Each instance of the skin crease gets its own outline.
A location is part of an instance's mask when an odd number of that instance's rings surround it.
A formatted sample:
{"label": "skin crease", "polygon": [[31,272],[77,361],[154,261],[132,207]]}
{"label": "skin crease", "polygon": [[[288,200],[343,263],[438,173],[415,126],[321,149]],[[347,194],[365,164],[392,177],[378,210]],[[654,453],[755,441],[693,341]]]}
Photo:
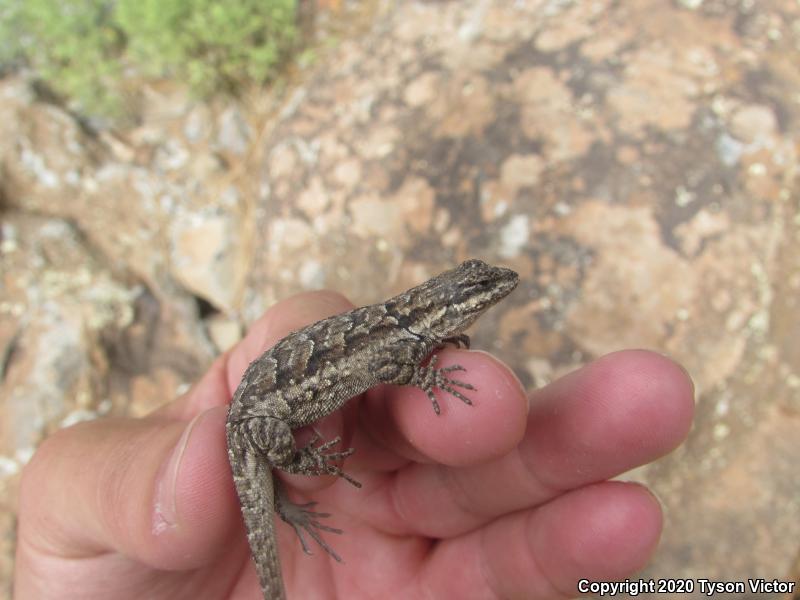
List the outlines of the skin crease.
{"label": "skin crease", "polygon": [[[437,392],[443,414],[436,418],[423,392],[407,387],[379,386],[351,402],[316,426],[326,439],[342,434],[344,446],[356,449],[343,468],[365,485],[361,491],[332,477],[285,476],[294,499],[319,501],[317,509],[331,514],[326,523],[344,530],[344,535],[324,534],[346,563],[339,566],[314,545],[312,558],[303,554],[293,531],[279,522],[278,536],[288,597],[376,597],[391,589],[395,597],[558,598],[575,596],[577,579],[623,579],[642,567],[655,548],[662,526],[659,502],[642,486],[607,479],[667,454],[687,436],[693,412],[693,386],[683,368],[663,356],[641,350],[621,351],[601,358],[526,397],[514,375],[501,363],[484,352],[449,349],[441,352],[440,366],[459,363],[467,369],[462,378],[475,384],[472,407]],[[144,419],[102,419],[61,430],[45,441],[25,469],[21,486],[14,598],[261,598],[227,461],[224,428],[227,403],[248,363],[289,331],[352,307],[343,297],[326,291],[298,295],[273,306],[236,347],[219,358],[187,394]],[[303,430],[297,436],[301,444],[311,433]]]}

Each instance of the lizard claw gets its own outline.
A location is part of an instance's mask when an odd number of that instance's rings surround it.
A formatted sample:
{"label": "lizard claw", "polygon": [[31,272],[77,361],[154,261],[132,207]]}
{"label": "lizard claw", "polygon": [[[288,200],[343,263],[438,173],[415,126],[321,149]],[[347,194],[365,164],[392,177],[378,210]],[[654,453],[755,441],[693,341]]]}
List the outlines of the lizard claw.
{"label": "lizard claw", "polygon": [[318,531],[324,531],[336,534],[342,534],[343,530],[322,524],[318,519],[330,517],[330,513],[322,513],[311,510],[318,503],[312,502],[297,504],[286,500],[279,507],[278,513],[282,520],[292,526],[300,541],[304,553],[309,555],[313,554],[307,544],[303,534],[304,531],[315,541],[332,557],[338,562],[343,562],[341,558],[324,540]]}
{"label": "lizard claw", "polygon": [[474,386],[466,382],[450,379],[447,374],[454,371],[466,371],[466,369],[460,365],[453,365],[442,368],[436,368],[435,365],[438,359],[438,355],[433,355],[426,367],[418,367],[410,384],[422,389],[426,394],[430,401],[436,414],[440,414],[440,407],[436,398],[433,392],[433,388],[435,387],[447,392],[460,400],[466,404],[472,405],[472,401],[467,397],[453,387],[454,386],[469,390],[477,390]]}
{"label": "lizard claw", "polygon": [[453,365],[439,369],[439,371],[444,373],[448,372],[457,371],[466,371],[466,370],[463,366],[456,364],[457,365]]}
{"label": "lizard claw", "polygon": [[315,445],[322,437],[315,429],[314,434],[306,446],[297,451],[297,456],[294,460],[296,472],[313,475],[327,474],[341,477],[359,489],[362,484],[356,480],[332,463],[343,459],[353,454],[354,449],[350,448],[337,452],[326,452],[342,440],[339,436],[318,446]]}

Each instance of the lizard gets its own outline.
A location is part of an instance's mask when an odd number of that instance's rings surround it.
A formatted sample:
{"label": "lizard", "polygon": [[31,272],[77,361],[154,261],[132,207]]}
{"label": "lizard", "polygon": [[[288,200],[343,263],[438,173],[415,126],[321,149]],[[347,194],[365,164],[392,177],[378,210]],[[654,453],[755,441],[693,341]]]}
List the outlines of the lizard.
{"label": "lizard", "polygon": [[303,535],[304,531],[338,562],[343,561],[321,537],[320,532],[343,533],[319,521],[331,515],[313,510],[316,503],[294,504],[289,498],[274,470],[307,475],[335,474],[359,488],[361,484],[336,466],[354,450],[333,451],[340,437],[322,443],[316,430],[308,443],[298,449],[292,431],[311,424],[341,407],[347,400],[379,384],[409,385],[424,390],[437,416],[441,410],[432,389],[439,388],[470,406],[473,402],[458,389],[476,390],[471,384],[450,378],[453,372],[466,370],[458,364],[439,368],[435,351],[449,344],[469,348],[469,337],[463,333],[479,316],[517,287],[518,275],[514,271],[472,259],[382,303],[369,305],[324,319],[288,334],[248,365],[232,398],[226,422],[227,450],[251,552],[265,600],[284,600],[285,594],[275,533],[274,513],[295,529],[304,552],[311,555]]}

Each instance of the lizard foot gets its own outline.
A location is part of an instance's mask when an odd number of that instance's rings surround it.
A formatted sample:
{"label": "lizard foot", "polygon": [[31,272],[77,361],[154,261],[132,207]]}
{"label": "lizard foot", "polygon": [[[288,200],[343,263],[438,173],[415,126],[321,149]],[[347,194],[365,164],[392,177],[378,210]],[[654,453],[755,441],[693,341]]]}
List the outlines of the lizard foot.
{"label": "lizard foot", "polygon": [[314,434],[307,444],[297,452],[291,469],[285,469],[291,472],[309,475],[317,475],[328,474],[341,477],[356,487],[360,488],[362,484],[337,467],[333,462],[341,460],[353,454],[355,449],[351,448],[338,452],[328,452],[326,451],[341,441],[339,436],[318,446],[315,445],[322,437],[315,429]]}
{"label": "lizard foot", "polygon": [[300,541],[304,554],[313,555],[307,544],[303,534],[304,531],[314,540],[332,557],[338,562],[343,562],[339,555],[324,541],[319,532],[324,531],[337,534],[343,534],[342,530],[319,523],[319,519],[330,517],[330,513],[323,513],[310,510],[318,503],[312,502],[301,504],[296,504],[284,498],[277,507],[279,515],[283,521],[292,526]]}
{"label": "lizard foot", "polygon": [[467,404],[472,406],[472,401],[457,390],[453,386],[469,390],[477,389],[469,383],[451,379],[446,375],[454,371],[466,371],[466,369],[460,365],[453,365],[442,368],[436,368],[435,365],[438,359],[438,355],[433,355],[427,367],[418,367],[410,384],[423,390],[431,402],[436,415],[440,414],[440,407],[433,392],[433,388],[435,387],[447,392]]}

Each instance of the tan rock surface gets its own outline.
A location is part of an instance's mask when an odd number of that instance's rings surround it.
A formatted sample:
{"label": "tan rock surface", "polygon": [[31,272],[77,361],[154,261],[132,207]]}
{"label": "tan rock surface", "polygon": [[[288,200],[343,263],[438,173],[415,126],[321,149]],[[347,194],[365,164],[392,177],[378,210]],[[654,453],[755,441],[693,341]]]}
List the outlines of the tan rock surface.
{"label": "tan rock surface", "polygon": [[[140,414],[172,398],[274,301],[305,288],[333,287],[360,303],[379,300],[471,255],[503,263],[521,272],[520,289],[476,328],[475,343],[510,362],[526,386],[539,386],[601,354],[623,347],[647,347],[669,354],[684,363],[697,385],[697,419],[689,441],[669,457],[626,475],[651,484],[664,504],[667,524],[659,552],[642,576],[737,580],[796,577],[800,543],[800,478],[796,477],[800,421],[800,5],[792,1],[505,1],[420,2],[378,3],[366,32],[345,36],[281,96],[255,92],[240,103],[198,105],[177,92],[154,91],[141,125],[131,130],[92,134],[58,108],[35,100],[20,77],[0,81],[0,183],[3,217],[0,337],[5,366],[0,392],[4,428],[0,458],[0,551],[0,581],[10,572],[16,473],[41,435],[69,420],[104,412]],[[54,228],[67,233],[47,242],[72,260],[54,269],[41,236]],[[55,330],[73,362],[58,361],[60,346],[35,350]],[[42,379],[55,363],[68,384],[51,391]],[[48,399],[20,404],[21,395]]]}

